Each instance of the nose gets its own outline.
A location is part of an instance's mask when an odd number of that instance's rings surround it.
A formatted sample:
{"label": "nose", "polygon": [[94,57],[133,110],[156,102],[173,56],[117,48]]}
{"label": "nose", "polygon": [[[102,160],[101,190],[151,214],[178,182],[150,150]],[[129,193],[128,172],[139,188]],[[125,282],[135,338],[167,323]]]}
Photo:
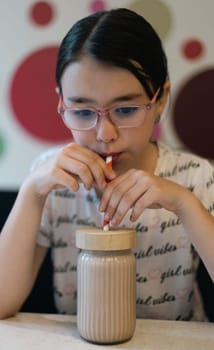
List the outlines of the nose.
{"label": "nose", "polygon": [[117,139],[118,135],[118,131],[116,127],[107,116],[101,116],[98,120],[97,122],[96,129],[97,134],[96,135],[97,141],[101,141],[105,143],[108,143]]}

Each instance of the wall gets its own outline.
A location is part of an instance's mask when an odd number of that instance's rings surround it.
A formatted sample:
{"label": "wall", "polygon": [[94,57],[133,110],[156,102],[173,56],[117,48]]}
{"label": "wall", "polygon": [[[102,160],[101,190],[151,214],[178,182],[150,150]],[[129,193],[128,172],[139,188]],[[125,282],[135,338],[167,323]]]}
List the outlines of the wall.
{"label": "wall", "polygon": [[214,2],[210,0],[140,0],[136,1],[126,0],[55,0],[43,1],[21,0],[17,1],[9,0],[2,0],[0,4],[0,42],[1,46],[0,69],[0,190],[13,190],[18,188],[28,172],[32,160],[43,151],[56,144],[68,141],[70,135],[61,122],[56,112],[57,98],[55,92],[54,69],[57,50],[60,41],[72,24],[79,18],[100,9],[106,9],[123,6],[137,11],[146,17],[158,31],[163,41],[169,61],[170,77],[172,85],[171,96],[161,125],[157,131],[158,137],[176,147],[181,147],[195,152],[200,155],[214,159],[214,144],[212,133],[214,122],[213,102],[214,96],[214,54],[213,25]]}

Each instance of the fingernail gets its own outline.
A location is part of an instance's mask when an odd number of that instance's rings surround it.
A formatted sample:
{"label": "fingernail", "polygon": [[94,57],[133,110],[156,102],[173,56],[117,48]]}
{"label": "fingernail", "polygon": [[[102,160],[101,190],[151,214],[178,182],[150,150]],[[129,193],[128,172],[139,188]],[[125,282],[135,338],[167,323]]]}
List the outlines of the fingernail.
{"label": "fingernail", "polygon": [[136,220],[136,219],[135,215],[131,214],[130,219],[130,221],[135,222]]}
{"label": "fingernail", "polygon": [[113,217],[112,219],[111,217],[111,223],[115,226],[116,226],[120,223],[120,219],[119,221],[117,217]]}
{"label": "fingernail", "polygon": [[112,180],[116,177],[116,175],[113,171],[109,173],[108,178]]}
{"label": "fingernail", "polygon": [[110,217],[108,213],[105,213],[104,218],[105,221],[109,221],[110,219]]}
{"label": "fingernail", "polygon": [[101,204],[99,206],[99,211],[102,212],[104,211],[104,206],[105,205]]}

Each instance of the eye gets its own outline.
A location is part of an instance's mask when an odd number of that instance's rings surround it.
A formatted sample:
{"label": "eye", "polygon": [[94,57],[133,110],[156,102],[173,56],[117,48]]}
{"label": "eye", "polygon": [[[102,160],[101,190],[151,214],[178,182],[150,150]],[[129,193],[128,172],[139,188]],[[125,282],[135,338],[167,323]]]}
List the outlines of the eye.
{"label": "eye", "polygon": [[139,109],[139,107],[133,106],[122,106],[124,107],[119,107],[115,108],[113,113],[117,116],[122,117],[126,117],[131,116],[136,113]]}
{"label": "eye", "polygon": [[90,109],[74,109],[69,111],[71,112],[73,117],[84,119],[90,119],[96,117],[96,112]]}

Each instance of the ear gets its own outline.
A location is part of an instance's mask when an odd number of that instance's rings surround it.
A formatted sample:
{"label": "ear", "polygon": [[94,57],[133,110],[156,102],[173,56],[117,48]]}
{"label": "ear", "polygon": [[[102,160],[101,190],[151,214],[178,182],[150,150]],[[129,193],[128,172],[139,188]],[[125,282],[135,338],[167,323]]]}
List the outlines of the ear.
{"label": "ear", "polygon": [[56,86],[55,91],[57,94],[58,95],[60,95],[60,90],[59,86]]}
{"label": "ear", "polygon": [[158,101],[158,114],[161,115],[163,111],[166,104],[170,89],[171,85],[169,81],[166,81],[163,87],[163,93],[161,97]]}

